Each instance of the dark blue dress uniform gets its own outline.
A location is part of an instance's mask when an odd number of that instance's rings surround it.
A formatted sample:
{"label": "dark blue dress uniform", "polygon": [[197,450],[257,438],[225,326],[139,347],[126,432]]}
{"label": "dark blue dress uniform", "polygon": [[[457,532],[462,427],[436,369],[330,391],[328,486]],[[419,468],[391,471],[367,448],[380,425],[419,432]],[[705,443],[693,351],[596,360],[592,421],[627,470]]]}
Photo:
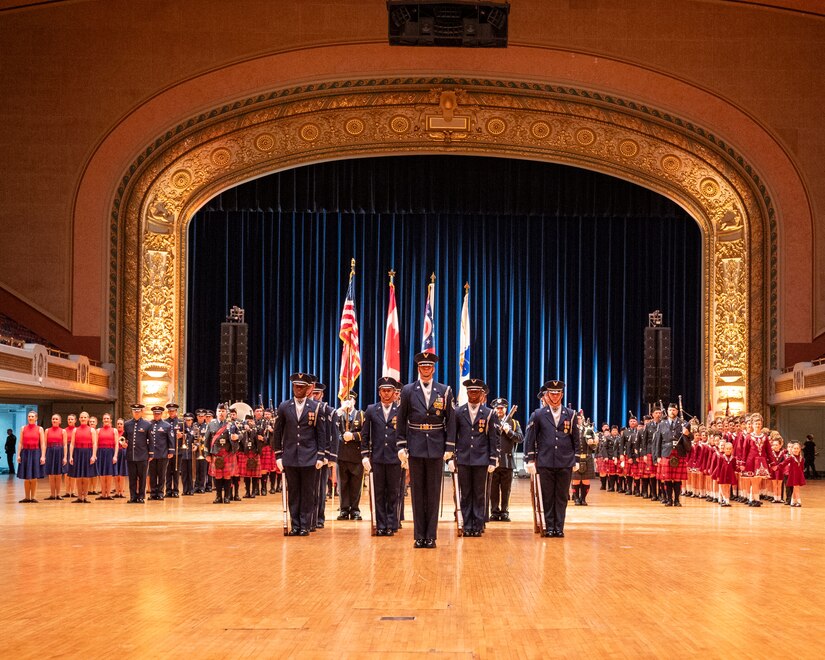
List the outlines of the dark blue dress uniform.
{"label": "dark blue dress uniform", "polygon": [[361,457],[369,459],[373,473],[376,525],[378,531],[384,534],[393,533],[399,529],[398,507],[401,490],[401,463],[398,456],[397,435],[397,424],[398,404],[393,402],[386,412],[382,402],[369,405],[364,415],[364,422],[361,437]]}
{"label": "dark blue dress uniform", "polygon": [[[499,420],[499,463],[492,476],[490,496],[491,520],[509,521],[509,503],[515,466],[514,451],[517,445],[521,443],[524,437],[519,422],[513,418],[508,423],[509,431],[503,429],[500,423],[504,420]],[[504,398],[492,401],[494,409],[501,402],[505,409],[510,405]]]}
{"label": "dark blue dress uniform", "polygon": [[182,428],[183,436],[179,443],[178,452],[178,458],[184,496],[189,496],[194,494],[193,463],[194,455],[193,451],[194,445],[194,416],[184,415],[184,424]]}
{"label": "dark blue dress uniform", "polygon": [[124,437],[127,443],[126,456],[129,480],[130,496],[129,503],[143,502],[145,498],[147,469],[149,458],[153,457],[153,448],[150,433],[152,426],[149,420],[141,419],[130,419],[124,422]]}
{"label": "dark blue dress uniform", "polygon": [[547,531],[563,533],[570,482],[573,468],[576,462],[576,450],[579,440],[579,432],[575,411],[562,405],[558,410],[558,423],[554,419],[553,413],[548,405],[533,412],[529,421],[525,438],[525,454],[527,462],[535,462],[540,482]]}
{"label": "dark blue dress uniform", "polygon": [[174,432],[171,425],[166,420],[153,420],[151,423],[150,436],[153,448],[153,459],[149,464],[149,478],[151,495],[150,499],[161,501],[164,497],[164,489],[166,481],[166,473],[169,461],[168,455],[174,453],[175,445]]}
{"label": "dark blue dress uniform", "polygon": [[316,503],[316,461],[323,461],[328,449],[328,431],[324,415],[319,414],[319,403],[306,397],[300,419],[297,414],[296,402],[294,398],[280,403],[273,433],[273,443],[276,459],[282,460],[287,481],[289,506],[293,534],[307,535],[313,528],[314,510]]}
{"label": "dark blue dress uniform", "polygon": [[[172,437],[174,441],[173,452],[173,456],[169,461],[166,474],[165,487],[167,497],[179,497],[180,493],[180,478],[181,474],[180,455],[180,448],[183,443],[183,438],[177,438],[178,431],[183,432],[184,420],[177,416],[177,404],[169,404],[167,407],[170,413],[166,420],[173,432]],[[170,408],[170,405],[174,405],[174,408]]]}
{"label": "dark blue dress uniform", "polygon": [[399,450],[406,449],[409,453],[409,464],[414,524],[414,535],[416,542],[432,541],[418,547],[432,547],[436,538],[441,489],[443,480],[443,458],[445,453],[453,454],[455,447],[454,397],[450,387],[434,380],[430,381],[430,397],[427,405],[420,379],[402,388],[397,421],[397,442]]}
{"label": "dark blue dress uniform", "polygon": [[485,405],[479,404],[475,419],[471,419],[470,404],[464,404],[455,410],[456,439],[455,464],[457,464],[458,478],[461,495],[460,505],[464,522],[464,532],[466,536],[480,535],[483,531],[486,514],[486,493],[488,466],[495,466],[498,455],[498,420],[493,410]]}
{"label": "dark blue dress uniform", "polygon": [[[362,431],[364,423],[364,412],[355,409],[350,411],[341,410],[335,413],[335,421],[340,439],[340,443],[337,454],[338,476],[338,483],[340,499],[340,511],[339,520],[350,519],[361,520],[360,501],[363,482],[364,469],[361,460],[361,449]],[[347,431],[353,434],[351,441],[346,441],[344,435]]]}
{"label": "dark blue dress uniform", "polygon": [[338,428],[334,421],[336,409],[323,401],[319,401],[318,414],[323,418],[327,432],[325,456],[326,463],[317,473],[316,511],[314,522],[314,528],[323,528],[325,524],[326,491],[331,468],[328,463],[335,463],[337,459],[338,448],[340,443],[340,436]]}

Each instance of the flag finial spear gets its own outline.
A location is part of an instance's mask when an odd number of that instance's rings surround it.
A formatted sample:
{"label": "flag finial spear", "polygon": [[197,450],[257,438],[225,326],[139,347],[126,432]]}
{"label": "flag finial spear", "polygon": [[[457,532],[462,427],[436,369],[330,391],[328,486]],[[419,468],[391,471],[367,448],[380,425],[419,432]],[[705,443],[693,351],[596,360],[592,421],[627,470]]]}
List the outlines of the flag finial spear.
{"label": "flag finial spear", "polygon": [[355,258],[352,258],[351,261],[351,271],[350,276],[354,275],[356,262]]}
{"label": "flag finial spear", "polygon": [[394,278],[396,274],[395,270],[391,268],[388,272],[389,277],[390,281],[390,284],[394,284]]}
{"label": "flag finial spear", "polygon": [[433,272],[430,279],[432,284],[434,284],[436,279],[435,273]]}
{"label": "flag finial spear", "polygon": [[468,282],[465,282],[464,289],[465,290],[465,294],[468,293],[470,287]]}

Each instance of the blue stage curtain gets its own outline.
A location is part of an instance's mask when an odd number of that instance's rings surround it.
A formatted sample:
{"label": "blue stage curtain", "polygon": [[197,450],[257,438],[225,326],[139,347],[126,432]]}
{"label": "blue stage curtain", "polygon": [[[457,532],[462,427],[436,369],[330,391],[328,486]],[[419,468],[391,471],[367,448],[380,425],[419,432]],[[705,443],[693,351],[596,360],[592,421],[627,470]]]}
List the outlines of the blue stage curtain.
{"label": "blue stage curtain", "polygon": [[435,324],[438,355],[437,378],[458,389],[459,324],[464,282],[470,284],[471,354],[472,374],[490,384],[490,399],[501,395],[519,406],[521,421],[537,406],[536,393],[543,381],[557,377],[567,382],[567,401],[597,422],[625,423],[628,409],[643,413],[643,333],[650,311],[660,309],[673,332],[673,396],[684,394],[685,408],[700,415],[701,237],[697,224],[677,204],[639,186],[585,170],[537,162],[452,156],[413,156],[342,161],[299,168],[258,179],[219,195],[196,214],[189,229],[189,294],[187,310],[187,406],[213,407],[218,400],[219,327],[232,305],[244,307],[249,328],[249,402],[290,397],[288,374],[297,371],[316,373],[329,388],[328,400],[336,397],[341,347],[338,330],[352,257],[356,259],[356,303],[362,351],[362,374],[356,386],[361,408],[376,400],[375,385],[381,369],[388,294],[387,270],[394,269],[401,330],[403,380],[415,378],[412,357],[420,349],[424,303],[431,272],[436,274]]}

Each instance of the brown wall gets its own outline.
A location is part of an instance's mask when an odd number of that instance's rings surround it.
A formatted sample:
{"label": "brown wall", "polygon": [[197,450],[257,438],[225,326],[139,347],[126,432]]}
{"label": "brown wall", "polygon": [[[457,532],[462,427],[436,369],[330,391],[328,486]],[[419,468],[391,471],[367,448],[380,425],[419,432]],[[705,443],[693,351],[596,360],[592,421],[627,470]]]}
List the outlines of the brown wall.
{"label": "brown wall", "polygon": [[704,127],[734,146],[755,166],[769,186],[780,226],[780,329],[782,341],[804,346],[825,328],[825,288],[818,280],[825,239],[813,220],[825,203],[825,130],[820,121],[825,79],[819,72],[825,45],[825,21],[821,17],[738,3],[695,0],[516,0],[511,13],[511,47],[505,51],[389,48],[386,44],[385,0],[236,1],[212,0],[87,0],[0,11],[0,225],[4,235],[24,229],[24,238],[0,260],[0,285],[80,337],[101,336],[105,327],[106,249],[112,199],[123,172],[152,139],[181,120],[223,102],[303,80],[415,72],[468,74],[543,80],[606,91],[673,112]]}

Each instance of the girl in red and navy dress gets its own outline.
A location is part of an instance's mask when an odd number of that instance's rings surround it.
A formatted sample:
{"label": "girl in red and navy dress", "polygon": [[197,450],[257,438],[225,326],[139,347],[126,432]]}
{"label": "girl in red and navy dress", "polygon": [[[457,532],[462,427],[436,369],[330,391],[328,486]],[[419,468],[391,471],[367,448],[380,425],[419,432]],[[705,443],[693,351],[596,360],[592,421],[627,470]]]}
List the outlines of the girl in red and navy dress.
{"label": "girl in red and navy dress", "polygon": [[118,457],[117,452],[117,432],[113,425],[110,413],[105,413],[102,418],[103,425],[97,432],[98,445],[96,467],[101,480],[101,494],[95,499],[102,500],[112,500],[111,492],[113,478],[116,474]]}
{"label": "girl in red and navy dress", "polygon": [[801,453],[801,446],[798,442],[794,442],[789,447],[790,455],[785,458],[784,466],[787,476],[787,487],[790,492],[790,506],[795,507],[801,507],[801,488],[807,483],[804,474],[804,460]]}
{"label": "girl in red and navy dress", "polygon": [[763,480],[771,477],[768,468],[769,434],[763,427],[763,419],[759,413],[753,413],[751,417],[752,432],[746,438],[744,443],[745,451],[745,467],[743,473],[743,480],[746,484],[749,506],[761,506],[759,498]]}
{"label": "girl in red and navy dress", "polygon": [[720,494],[720,505],[723,507],[730,507],[730,497],[731,487],[737,483],[736,462],[733,452],[733,444],[727,441],[724,445],[724,452],[719,458],[716,465],[715,478],[719,486]]}
{"label": "girl in red and navy dress", "polygon": [[126,454],[127,442],[123,435],[124,431],[124,418],[118,418],[116,422],[117,452],[117,459],[115,475],[115,491],[114,498],[125,498],[124,490],[128,473],[128,468],[126,460]]}
{"label": "girl in red and navy dress", "polygon": [[[65,476],[65,490],[63,498],[73,497],[75,494],[76,485],[74,479],[69,475],[68,456],[68,450],[66,455],[67,465]],[[71,413],[67,415],[67,425],[66,430],[67,442],[70,443],[76,427],[77,418],[75,414]]]}
{"label": "girl in red and navy dress", "polygon": [[72,503],[88,503],[87,495],[89,490],[90,483],[96,475],[95,463],[97,459],[97,437],[96,430],[89,426],[89,414],[81,411],[80,418],[80,425],[73,430],[69,451],[69,475],[74,479],[77,486],[78,497]]}
{"label": "girl in red and navy dress", "polygon": [[24,480],[25,497],[19,503],[37,503],[35,496],[36,492],[37,480],[45,476],[46,446],[45,434],[42,428],[37,425],[37,412],[31,409],[27,415],[27,425],[21,428],[19,436],[20,437],[17,454],[18,469],[17,477]]}
{"label": "girl in red and navy dress", "polygon": [[771,475],[770,481],[772,493],[773,503],[783,504],[782,495],[782,489],[784,474],[783,464],[787,455],[787,453],[783,446],[784,441],[777,431],[771,434],[771,448],[768,453],[768,465]]}
{"label": "girl in red and navy dress", "polygon": [[60,493],[61,479],[67,470],[67,437],[66,432],[61,426],[62,420],[60,414],[54,414],[51,419],[52,425],[46,432],[46,456],[45,469],[49,479],[50,495],[46,500],[62,500]]}

